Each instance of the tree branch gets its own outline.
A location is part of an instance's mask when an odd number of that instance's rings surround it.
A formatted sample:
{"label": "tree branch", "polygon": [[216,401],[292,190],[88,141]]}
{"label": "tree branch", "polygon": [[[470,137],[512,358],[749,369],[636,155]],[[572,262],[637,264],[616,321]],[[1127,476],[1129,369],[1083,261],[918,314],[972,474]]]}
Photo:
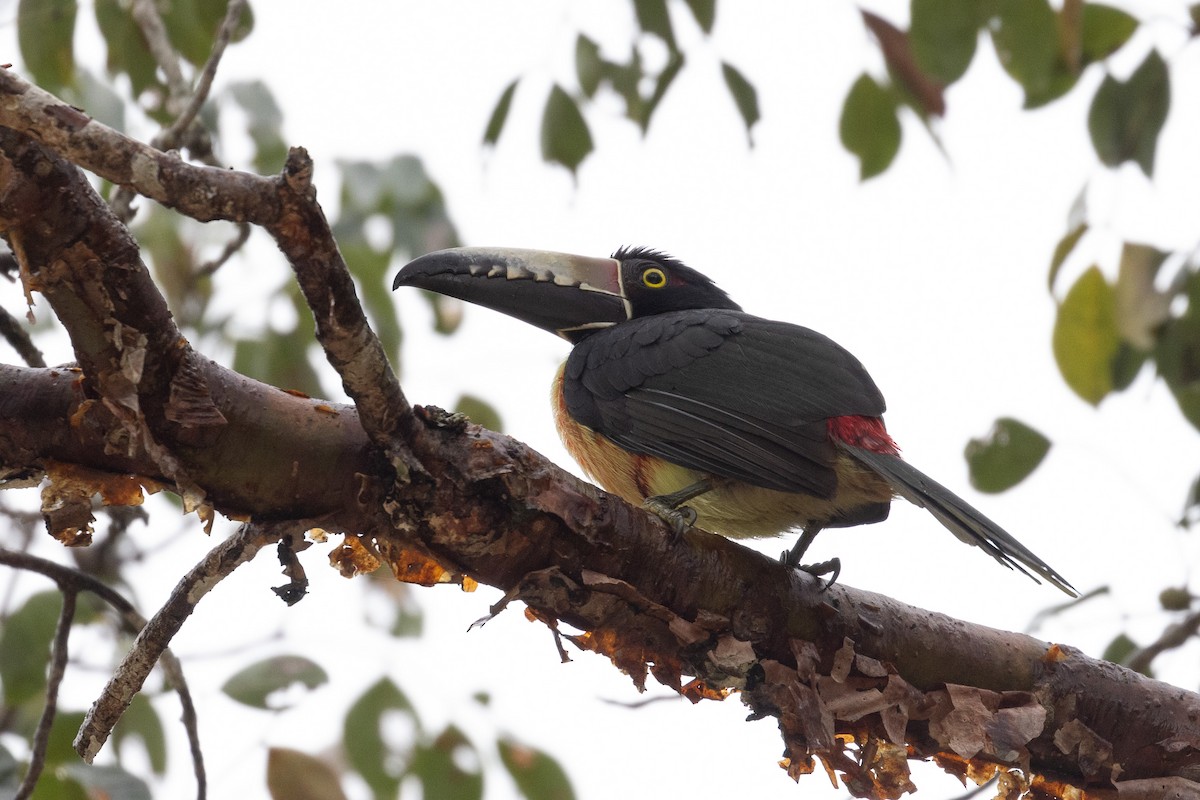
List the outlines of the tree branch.
{"label": "tree branch", "polygon": [[49,669],[46,680],[45,703],[33,737],[29,768],[14,796],[14,800],[25,800],[32,795],[44,767],[50,732],[57,710],[58,693],[65,671],[68,654],[68,639],[76,608],[77,593],[74,588],[62,585],[62,605],[51,644]]}
{"label": "tree branch", "polygon": [[[139,633],[147,622],[128,599],[94,577],[78,570],[25,553],[0,548],[0,563],[18,569],[39,573],[53,580],[63,589],[64,595],[75,595],[80,591],[87,591],[96,595],[116,612],[125,628],[133,634]],[[205,800],[207,780],[200,748],[195,707],[180,662],[169,649],[161,653],[161,663],[168,683],[179,696],[181,707],[181,718],[189,743],[198,789],[197,800]],[[62,650],[65,664],[65,643]],[[50,703],[48,678],[48,707]]]}
{"label": "tree branch", "polygon": [[[258,224],[268,229],[294,268],[317,323],[319,341],[343,378],[345,389],[359,408],[362,423],[374,443],[393,446],[397,425],[407,425],[412,416],[380,344],[370,330],[346,268],[311,184],[312,163],[303,149],[292,149],[281,178],[271,179],[238,172],[190,165],[106,127],[7,70],[0,70],[0,98],[8,97],[11,102],[0,102],[0,125],[20,131],[67,160],[202,221],[222,219]],[[174,327],[164,321],[154,326],[169,336]],[[98,212],[92,216],[96,224],[102,223]],[[149,283],[138,274],[138,285]]]}
{"label": "tree branch", "polygon": [[280,537],[280,532],[274,526],[242,525],[237,533],[217,546],[180,580],[168,600],[142,628],[130,649],[87,714],[74,742],[75,749],[84,760],[90,763],[106,741],[112,730],[179,629],[205,595],[236,568],[252,559],[263,546]]}
{"label": "tree branch", "polygon": [[28,366],[41,367],[46,366],[43,355],[39,349],[34,345],[27,332],[18,320],[9,313],[6,309],[0,308],[0,334],[17,352]]}
{"label": "tree branch", "polygon": [[[659,520],[569,476],[520,443],[428,408],[412,415],[375,351],[356,299],[311,187],[311,162],[297,149],[280,180],[193,167],[123,137],[0,71],[0,125],[16,126],[60,155],[201,219],[248,219],[269,228],[293,263],[327,350],[359,410],[325,404],[325,411],[364,427],[374,445],[404,450],[391,434],[400,433],[421,462],[398,481],[391,462],[372,458],[363,433],[347,437],[340,457],[358,467],[344,472],[322,507],[324,527],[348,532],[342,565],[355,570],[378,555],[399,578],[428,584],[462,575],[499,587],[554,627],[563,621],[585,632],[567,639],[608,656],[641,686],[648,675],[694,699],[717,698],[736,688],[755,714],[778,717],[793,776],[812,770],[818,757],[859,796],[886,797],[909,789],[905,756],[935,757],[945,768],[979,776],[1001,764],[1031,772],[1040,791],[1066,792],[1045,775],[1089,787],[1200,777],[1200,697],[1047,642],[966,623],[841,585],[822,593],[816,581],[736,544],[696,530],[676,539]],[[129,435],[130,420],[119,405],[129,382],[152,436],[132,439],[133,446],[83,451],[91,466],[190,480],[220,509],[236,501],[242,513],[282,516],[288,509],[259,485],[292,466],[281,459],[240,489],[219,473],[246,454],[222,439],[233,429],[279,447],[317,437],[321,426],[274,429],[249,399],[272,391],[192,355],[154,311],[161,299],[149,298],[152,325],[126,316],[132,296],[153,291],[147,275],[109,220],[90,212],[90,191],[46,154],[0,130],[0,215],[8,235],[26,243],[31,272],[71,331],[86,377],[80,401],[55,371],[7,368],[21,389],[52,394],[62,410],[79,409],[98,391],[109,414],[84,415],[86,435],[107,443]],[[48,449],[83,450],[74,440],[79,410],[56,420],[73,432],[64,436],[35,421],[47,440],[15,431],[12,443],[0,435],[0,452],[11,475],[46,469]],[[46,218],[73,223],[58,207],[66,195],[83,215],[76,239],[47,242],[57,231],[37,227]],[[174,386],[185,410],[216,410],[222,422],[203,416],[189,427],[168,415]],[[79,742],[88,754],[100,745],[111,707]],[[134,382],[121,359],[131,348],[145,351],[146,363]],[[176,626],[190,607],[176,600],[165,627]],[[294,516],[310,500],[290,494]],[[34,179],[29,164],[51,165]],[[147,338],[129,344],[129,329]]]}

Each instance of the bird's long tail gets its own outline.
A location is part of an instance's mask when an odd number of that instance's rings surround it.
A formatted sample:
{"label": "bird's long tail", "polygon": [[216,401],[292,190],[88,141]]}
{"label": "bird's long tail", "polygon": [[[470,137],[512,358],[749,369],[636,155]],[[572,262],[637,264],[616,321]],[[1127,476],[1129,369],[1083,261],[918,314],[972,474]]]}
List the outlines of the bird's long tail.
{"label": "bird's long tail", "polygon": [[911,502],[928,510],[948,529],[964,542],[980,547],[1005,566],[1015,569],[1038,581],[1030,571],[1071,596],[1079,596],[1073,586],[1057,572],[998,525],[965,501],[897,456],[873,451],[844,442],[839,441],[838,446],[884,478],[898,494]]}

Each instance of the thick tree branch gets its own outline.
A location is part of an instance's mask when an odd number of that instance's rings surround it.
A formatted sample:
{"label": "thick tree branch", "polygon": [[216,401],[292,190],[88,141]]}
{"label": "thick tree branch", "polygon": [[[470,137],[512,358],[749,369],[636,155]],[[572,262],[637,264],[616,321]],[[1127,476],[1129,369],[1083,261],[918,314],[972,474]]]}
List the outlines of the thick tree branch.
{"label": "thick tree branch", "polygon": [[[724,539],[694,531],[676,541],[657,519],[563,473],[520,443],[431,410],[412,416],[373,347],[351,286],[310,186],[311,163],[295,150],[281,180],[192,167],[102,127],[6,72],[0,72],[0,123],[25,132],[58,154],[200,219],[248,219],[269,228],[291,260],[317,320],[322,342],[359,409],[278,399],[276,393],[201,359],[180,342],[127,238],[96,210],[85,184],[44,151],[0,129],[0,221],[26,249],[27,267],[72,334],[86,379],[80,384],[56,371],[9,367],[0,377],[0,399],[17,414],[12,439],[0,435],[0,455],[8,475],[27,476],[47,467],[53,452],[77,452],[90,466],[172,479],[184,494],[194,485],[216,506],[255,516],[286,516],[289,504],[263,488],[267,473],[239,487],[220,473],[245,454],[224,438],[234,428],[253,440],[303,445],[311,438],[338,452],[329,423],[279,431],[253,404],[259,396],[301,414],[327,414],[367,430],[340,440],[344,469],[320,505],[324,527],[348,532],[344,564],[357,569],[377,554],[403,579],[432,583],[460,573],[500,588],[554,626],[563,621],[586,633],[567,635],[576,645],[607,654],[641,686],[647,674],[697,700],[737,687],[754,713],[778,718],[793,776],[813,769],[813,756],[841,774],[857,796],[892,797],[909,788],[904,758],[909,750],[975,776],[998,764],[1091,787],[1200,779],[1200,697],[1030,637],[983,628],[840,585],[822,593],[814,580]],[[420,458],[420,466],[395,481],[395,458],[372,460],[367,442],[390,449],[396,431]],[[19,398],[9,402],[8,390],[53,397],[58,434]],[[263,469],[277,478],[317,460],[311,455],[290,462],[277,457]],[[1064,794],[1051,778],[1038,777],[1038,786],[1051,797]],[[142,298],[149,304],[150,323],[129,316]],[[286,491],[294,519],[308,500]],[[22,435],[15,428],[27,419],[39,433]],[[79,444],[83,436],[106,444],[95,451]],[[76,227],[65,237],[45,221]],[[91,733],[80,739],[90,753],[98,742]],[[149,437],[129,427],[144,417]]]}

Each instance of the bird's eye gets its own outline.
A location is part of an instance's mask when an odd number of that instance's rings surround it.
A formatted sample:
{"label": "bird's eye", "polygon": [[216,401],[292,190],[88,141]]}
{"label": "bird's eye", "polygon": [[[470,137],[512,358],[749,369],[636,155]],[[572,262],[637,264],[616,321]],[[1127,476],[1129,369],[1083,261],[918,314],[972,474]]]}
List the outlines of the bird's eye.
{"label": "bird's eye", "polygon": [[646,287],[654,289],[663,288],[667,283],[667,277],[664,270],[654,267],[645,270],[642,274],[642,282]]}

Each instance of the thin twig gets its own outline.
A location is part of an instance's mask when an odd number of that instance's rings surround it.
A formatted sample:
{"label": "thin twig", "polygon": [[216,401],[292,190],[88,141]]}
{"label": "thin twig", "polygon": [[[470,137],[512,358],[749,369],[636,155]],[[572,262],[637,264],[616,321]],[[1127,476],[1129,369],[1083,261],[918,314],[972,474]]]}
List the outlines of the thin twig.
{"label": "thin twig", "polygon": [[238,253],[248,240],[252,229],[249,224],[244,222],[237,225],[237,236],[226,244],[222,252],[215,258],[204,264],[191,277],[193,285],[200,279],[211,276],[234,256]]}
{"label": "thin twig", "polygon": [[238,566],[250,560],[265,545],[287,533],[280,525],[262,525],[246,523],[235,534],[215,547],[181,579],[166,602],[145,625],[100,695],[89,710],[74,742],[75,751],[89,764],[106,742],[114,727],[175,635],[203,597]]}
{"label": "thin twig", "polygon": [[49,670],[46,681],[45,704],[32,740],[32,749],[28,771],[14,795],[14,800],[24,800],[31,796],[43,771],[50,733],[57,710],[57,697],[65,671],[68,654],[68,639],[77,604],[77,591],[70,587],[60,585],[62,592],[62,605],[51,645]]}
{"label": "thin twig", "polygon": [[[41,574],[55,581],[64,592],[89,591],[97,596],[117,612],[125,628],[136,634],[145,627],[146,621],[128,599],[94,577],[67,566],[22,552],[0,549],[0,564]],[[199,741],[197,717],[194,703],[179,660],[169,649],[161,657],[162,668],[168,683],[178,695],[181,703],[181,718],[189,741],[198,788],[197,800],[204,800],[206,793],[206,776]]]}
{"label": "thin twig", "polygon": [[0,334],[17,352],[29,367],[45,367],[46,365],[43,354],[33,343],[25,327],[5,309],[0,308]]}
{"label": "thin twig", "polygon": [[1152,661],[1159,655],[1168,650],[1180,647],[1195,637],[1200,629],[1200,612],[1193,612],[1181,621],[1169,626],[1157,640],[1133,653],[1124,661],[1124,666],[1147,675]]}
{"label": "thin twig", "polygon": [[[159,150],[175,150],[186,140],[192,156],[211,166],[219,166],[213,153],[208,132],[197,124],[198,115],[209,96],[214,78],[224,52],[239,24],[246,5],[246,0],[229,0],[226,14],[216,33],[208,59],[196,78],[195,86],[190,86],[182,71],[180,56],[170,42],[164,23],[153,0],[134,0],[131,11],[153,57],[165,76],[168,90],[167,109],[177,117],[151,141]],[[110,205],[119,219],[127,223],[134,215],[132,204],[134,193],[130,187],[121,185],[114,194]]]}
{"label": "thin twig", "polygon": [[171,44],[166,28],[154,0],[132,0],[131,15],[141,33],[154,60],[165,76],[169,95],[168,102],[181,104],[189,89],[180,64],[179,55]]}
{"label": "thin twig", "polygon": [[197,79],[186,104],[172,124],[155,137],[153,143],[161,149],[171,149],[177,146],[179,139],[195,120],[209,95],[216,72],[224,52],[240,22],[247,0],[229,0],[227,11],[216,34],[209,56]]}
{"label": "thin twig", "polygon": [[187,733],[194,774],[197,784],[197,800],[205,800],[207,795],[207,778],[204,763],[203,751],[200,745],[196,708],[188,686],[185,680],[181,664],[173,652],[168,649],[162,653],[160,664],[169,684],[178,694],[181,705],[181,721]]}
{"label": "thin twig", "polygon": [[147,623],[128,599],[94,577],[73,568],[23,552],[0,548],[0,564],[22,570],[37,573],[49,578],[61,587],[65,587],[80,591],[87,591],[96,595],[116,611],[129,628],[136,631]]}

